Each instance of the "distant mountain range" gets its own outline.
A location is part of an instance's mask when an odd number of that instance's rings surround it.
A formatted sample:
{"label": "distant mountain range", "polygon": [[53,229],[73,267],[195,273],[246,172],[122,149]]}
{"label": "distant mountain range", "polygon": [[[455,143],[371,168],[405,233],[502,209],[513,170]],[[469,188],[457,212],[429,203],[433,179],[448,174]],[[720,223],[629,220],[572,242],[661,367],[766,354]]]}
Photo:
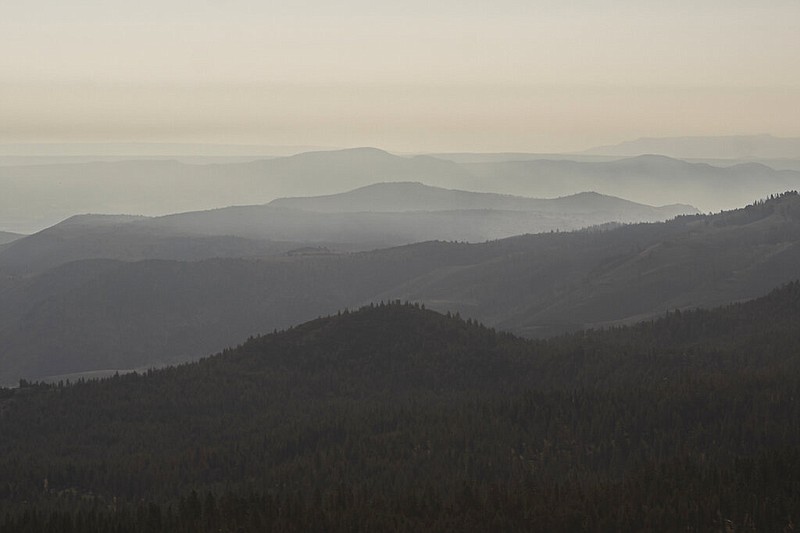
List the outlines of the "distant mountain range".
{"label": "distant mountain range", "polygon": [[480,184],[489,185],[498,193],[525,190],[527,195],[549,197],[563,195],[575,190],[592,190],[653,205],[668,203],[690,203],[705,211],[728,209],[781,191],[797,189],[800,184],[800,172],[788,170],[778,171],[764,165],[755,163],[738,164],[726,167],[714,166],[704,163],[691,163],[658,155],[645,155],[604,162],[580,162],[564,160],[541,160],[462,164],[475,178],[475,191]]}
{"label": "distant mountain range", "polygon": [[694,207],[682,205],[653,207],[594,193],[586,193],[550,200],[546,200],[435,188],[418,183],[382,183],[331,196],[279,199],[267,205],[230,207],[215,210],[184,213],[153,218],[129,216],[92,215],[77,216],[9,245],[0,252],[0,271],[16,274],[39,272],[73,260],[100,258],[127,260],[160,259],[193,260],[215,257],[258,257],[283,254],[300,247],[323,246],[335,252],[365,250],[431,240],[480,242],[527,233],[570,230],[613,222],[622,223],[665,220],[679,215],[698,213]]}
{"label": "distant mountain range", "polygon": [[283,198],[270,202],[270,206],[305,210],[325,213],[452,211],[467,210],[527,211],[564,215],[597,215],[597,220],[623,222],[665,220],[683,214],[693,214],[699,212],[690,205],[674,205],[654,207],[592,192],[584,192],[554,199],[542,199],[490,193],[480,193],[439,188],[413,182],[374,184],[344,193],[323,196]]}
{"label": "distant mountain range", "polygon": [[800,195],[790,194],[722,214],[685,216],[663,223],[626,225],[613,230],[529,235],[478,244],[431,242],[355,254],[283,256],[264,260],[231,258],[185,261],[150,260],[129,262],[100,259],[70,262],[34,275],[22,277],[0,277],[0,382],[75,372],[132,368],[192,359],[221,349],[253,334],[287,326],[347,307],[382,300],[406,299],[423,302],[434,309],[455,311],[493,326],[530,336],[549,335],[574,329],[627,322],[660,314],[667,310],[719,304],[753,297],[800,276]]}
{"label": "distant mountain range", "polygon": [[13,157],[26,158],[94,157],[119,159],[130,158],[188,157],[272,157],[293,155],[304,152],[335,149],[330,147],[295,145],[218,144],[210,143],[153,143],[88,142],[84,143],[0,143],[0,159]]}
{"label": "distant mountain range", "polygon": [[158,215],[246,204],[262,204],[284,195],[333,193],[381,181],[423,181],[436,184],[455,185],[468,176],[466,171],[454,163],[425,156],[410,158],[395,156],[377,149],[365,148],[330,152],[309,152],[293,156],[239,163],[195,165],[169,160],[145,160],[0,167],[0,227],[11,231],[30,232],[42,229],[76,214],[90,213]]}
{"label": "distant mountain range", "polygon": [[240,205],[263,204],[282,197],[334,194],[380,182],[409,181],[447,188],[545,198],[566,196],[585,191],[620,197],[648,205],[691,204],[704,211],[733,208],[778,192],[800,188],[800,172],[791,170],[780,171],[758,164],[723,166],[685,162],[665,157],[645,156],[612,161],[574,161],[559,159],[543,159],[515,161],[484,157],[475,162],[459,162],[428,156],[401,157],[373,148],[305,153],[293,156],[237,163],[189,164],[171,160],[149,161],[145,160],[38,165],[0,166],[0,229],[28,233],[51,226],[75,214],[88,213],[159,215]]}
{"label": "distant mountain range", "polygon": [[657,154],[684,159],[688,158],[703,159],[762,159],[777,158],[800,159],[800,138],[784,138],[767,135],[741,135],[735,136],[654,137],[646,137],[613,145],[597,147],[587,150],[585,154],[619,156],[633,156],[645,154]]}

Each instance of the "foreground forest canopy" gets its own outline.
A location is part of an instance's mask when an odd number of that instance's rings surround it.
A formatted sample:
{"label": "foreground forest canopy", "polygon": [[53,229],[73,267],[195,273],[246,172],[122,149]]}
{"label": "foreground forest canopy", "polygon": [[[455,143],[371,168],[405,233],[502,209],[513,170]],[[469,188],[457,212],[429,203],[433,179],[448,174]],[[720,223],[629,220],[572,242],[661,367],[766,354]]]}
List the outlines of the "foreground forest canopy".
{"label": "foreground forest canopy", "polygon": [[89,382],[49,385],[23,382],[21,388],[0,390],[0,532],[382,531],[582,531],[791,531],[800,516],[800,283],[794,281],[757,300],[711,310],[676,312],[635,326],[577,333],[547,340],[524,340],[460,318],[397,302],[372,305],[250,340],[235,349],[183,366]]}

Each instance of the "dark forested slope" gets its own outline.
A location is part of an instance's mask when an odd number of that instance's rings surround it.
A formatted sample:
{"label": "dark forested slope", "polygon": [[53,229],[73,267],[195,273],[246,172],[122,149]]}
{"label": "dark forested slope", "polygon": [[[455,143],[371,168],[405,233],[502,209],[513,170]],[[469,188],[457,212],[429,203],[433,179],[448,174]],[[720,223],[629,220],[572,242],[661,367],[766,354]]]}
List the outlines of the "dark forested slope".
{"label": "dark forested slope", "polygon": [[0,394],[0,531],[91,531],[434,530],[438,531],[535,530],[781,530],[797,521],[800,471],[800,359],[800,284],[792,283],[759,300],[710,311],[686,311],[633,327],[575,334],[545,341],[528,341],[409,305],[379,305],[310,322],[286,331],[249,340],[237,348],[188,366],[67,386],[29,386]]}

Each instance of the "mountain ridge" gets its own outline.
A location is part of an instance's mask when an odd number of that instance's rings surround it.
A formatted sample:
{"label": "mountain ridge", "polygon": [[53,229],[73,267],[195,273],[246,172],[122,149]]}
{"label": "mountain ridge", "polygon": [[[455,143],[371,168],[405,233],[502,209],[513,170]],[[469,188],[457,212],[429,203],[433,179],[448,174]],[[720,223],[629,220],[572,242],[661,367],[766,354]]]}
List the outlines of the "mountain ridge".
{"label": "mountain ridge", "polygon": [[321,246],[337,252],[361,251],[430,240],[452,240],[480,242],[526,233],[571,230],[611,223],[665,220],[678,215],[697,212],[692,206],[673,205],[656,208],[605,195],[587,194],[547,200],[443,189],[412,182],[374,184],[333,196],[277,200],[265,205],[246,205],[152,217],[97,215],[76,215],[56,225],[10,244],[0,252],[0,270],[12,273],[35,273],[71,260],[102,258],[131,260],[162,259],[196,260],[213,257],[280,255],[294,249],[311,246]]}
{"label": "mountain ridge", "polygon": [[245,162],[193,164],[167,160],[104,162],[23,166],[0,166],[0,189],[9,193],[0,196],[0,229],[31,234],[77,213],[131,213],[152,216],[217,208],[227,205],[260,204],[284,197],[332,194],[377,182],[398,181],[421,181],[437,187],[545,198],[564,196],[587,190],[625,198],[648,205],[691,204],[704,211],[735,208],[774,192],[800,187],[800,172],[793,170],[777,171],[765,166],[739,166],[722,163],[700,167],[650,158],[639,160],[638,165],[617,163],[618,159],[595,161],[546,160],[510,161],[488,157],[457,162],[431,156],[399,156],[376,148],[318,152]]}
{"label": "mountain ridge", "polygon": [[787,194],[737,210],[713,215],[690,215],[659,223],[625,225],[615,229],[526,235],[478,244],[434,241],[352,254],[304,255],[263,258],[222,258],[193,261],[148,260],[137,262],[74,262],[43,273],[0,282],[0,348],[2,381],[117,367],[123,369],[190,360],[256,333],[289,326],[346,307],[398,299],[419,302],[434,310],[457,312],[491,326],[535,338],[596,326],[622,324],[655,316],[670,310],[715,305],[751,298],[800,276],[800,196]]}
{"label": "mountain ridge", "polygon": [[745,165],[717,166],[699,162],[690,162],[662,155],[640,155],[632,157],[623,157],[610,161],[593,162],[562,160],[533,160],[462,164],[475,176],[476,184],[491,182],[494,191],[503,193],[524,191],[524,195],[551,197],[574,193],[580,190],[594,190],[605,194],[627,198],[650,205],[669,203],[690,203],[703,211],[729,210],[776,192],[800,188],[800,172],[789,170],[776,170],[761,164]]}
{"label": "mountain ridge", "polygon": [[[346,212],[383,211],[387,212],[480,209],[524,210],[543,209],[570,208],[571,201],[589,199],[597,202],[592,209],[603,209],[608,204],[625,205],[642,209],[665,210],[669,208],[680,208],[685,211],[678,213],[665,213],[667,219],[669,215],[688,214],[699,212],[693,206],[682,204],[672,204],[664,206],[651,206],[591,191],[585,191],[555,198],[533,198],[516,195],[469,191],[457,189],[448,189],[429,185],[419,182],[383,182],[368,185],[344,192],[320,196],[278,198],[267,204],[271,206],[290,207],[319,212]],[[347,206],[348,199],[355,203],[357,207]]]}
{"label": "mountain ridge", "polygon": [[595,147],[582,152],[587,154],[608,155],[635,155],[643,153],[654,153],[681,158],[728,158],[732,159],[755,158],[800,158],[800,137],[777,137],[766,134],[761,135],[699,136],[677,137],[644,137],[615,144]]}
{"label": "mountain ridge", "polygon": [[0,245],[3,245],[11,243],[16,240],[25,237],[25,235],[17,233],[10,232],[0,231]]}

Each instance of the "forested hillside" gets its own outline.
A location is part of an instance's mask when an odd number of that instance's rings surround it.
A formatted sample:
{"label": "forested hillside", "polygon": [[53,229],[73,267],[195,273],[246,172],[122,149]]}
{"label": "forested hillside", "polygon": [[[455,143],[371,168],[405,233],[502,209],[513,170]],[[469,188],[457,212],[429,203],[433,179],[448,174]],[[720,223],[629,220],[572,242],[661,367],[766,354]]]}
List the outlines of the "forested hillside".
{"label": "forested hillside", "polygon": [[251,339],[237,347],[190,365],[99,381],[49,386],[32,384],[0,392],[0,532],[47,531],[422,531],[584,531],[780,531],[792,528],[800,514],[800,401],[800,283],[794,282],[752,302],[717,309],[678,312],[635,326],[577,333],[549,340],[529,341],[414,305],[380,304],[313,321],[285,331]]}
{"label": "forested hillside", "polygon": [[263,259],[226,258],[197,261],[156,261],[124,262],[100,260],[72,262],[32,276],[0,280],[0,384],[77,372],[132,368],[197,359],[259,332],[288,327],[346,307],[397,299],[420,302],[442,312],[452,311],[494,327],[529,337],[541,337],[603,325],[628,323],[662,314],[669,310],[716,305],[753,298],[800,276],[800,195],[789,193],[737,210],[712,215],[684,216],[665,223],[627,225],[615,229],[529,235],[477,244],[432,242],[355,254],[298,256]]}

